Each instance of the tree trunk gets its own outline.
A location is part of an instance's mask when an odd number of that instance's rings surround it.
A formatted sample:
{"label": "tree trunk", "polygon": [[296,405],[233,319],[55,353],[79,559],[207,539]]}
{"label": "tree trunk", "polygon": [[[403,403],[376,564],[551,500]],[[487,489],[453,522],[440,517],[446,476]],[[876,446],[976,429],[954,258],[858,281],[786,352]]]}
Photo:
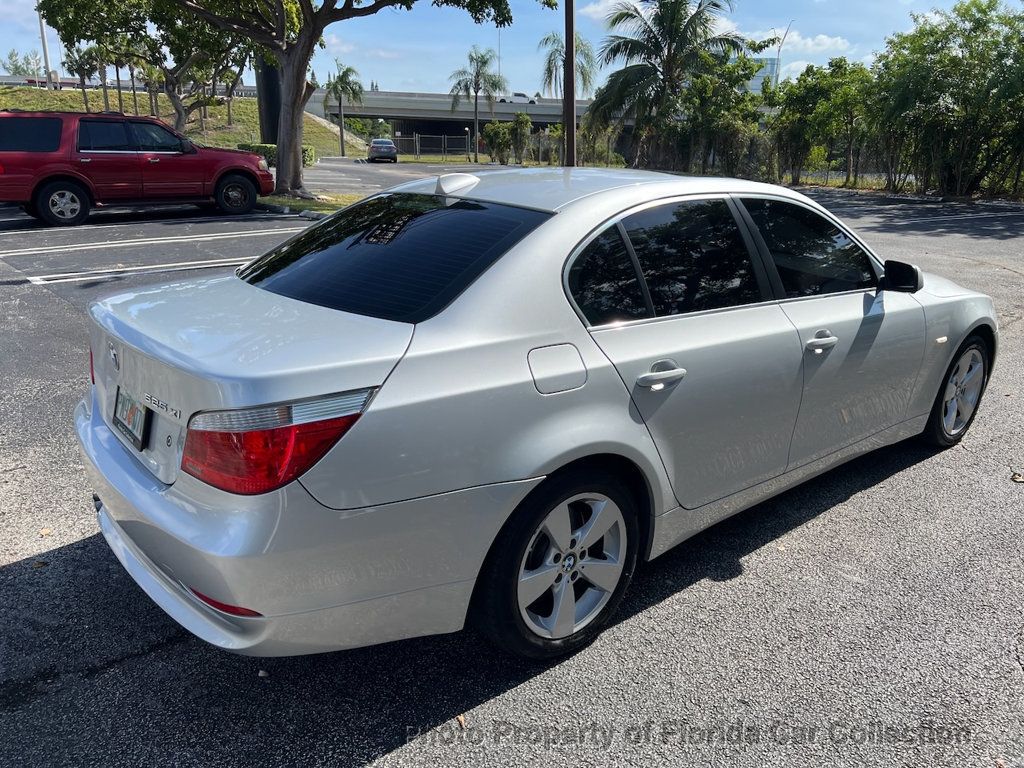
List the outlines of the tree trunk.
{"label": "tree trunk", "polygon": [[233,119],[232,106],[233,98],[230,94],[226,99],[227,123],[229,127],[233,126]]}
{"label": "tree trunk", "polygon": [[102,64],[98,67],[101,83],[104,106],[104,111],[110,111],[110,106],[106,75],[106,66]]}
{"label": "tree trunk", "polygon": [[474,147],[473,145],[474,162],[479,163],[478,153],[479,143],[479,119],[478,115],[479,99],[479,91],[476,91],[474,95]]}
{"label": "tree trunk", "polygon": [[88,93],[86,87],[86,81],[84,75],[79,75],[80,88],[83,96],[84,108],[85,112],[89,113],[90,109],[89,104]]}
{"label": "tree trunk", "polygon": [[123,114],[124,112],[121,80],[120,71],[120,66],[115,64],[115,77],[116,83],[119,112]]}
{"label": "tree trunk", "polygon": [[182,99],[178,93],[175,85],[165,80],[164,87],[164,93],[168,98],[174,111],[175,116],[174,121],[174,129],[180,132],[184,131],[187,122],[188,114]]}
{"label": "tree trunk", "polygon": [[129,70],[131,85],[131,90],[133,101],[133,107],[134,113],[137,117],[139,114],[139,109],[134,66],[129,66]]}
{"label": "tree trunk", "polygon": [[854,172],[854,140],[852,135],[847,142],[846,153],[846,178],[844,182],[844,187],[850,187]]}
{"label": "tree trunk", "polygon": [[309,61],[319,35],[313,36],[311,30],[299,38],[291,47],[277,54],[281,80],[281,109],[279,122],[276,179],[275,192],[279,194],[304,194],[302,170],[302,145],[304,108],[314,89],[307,86],[306,73]]}

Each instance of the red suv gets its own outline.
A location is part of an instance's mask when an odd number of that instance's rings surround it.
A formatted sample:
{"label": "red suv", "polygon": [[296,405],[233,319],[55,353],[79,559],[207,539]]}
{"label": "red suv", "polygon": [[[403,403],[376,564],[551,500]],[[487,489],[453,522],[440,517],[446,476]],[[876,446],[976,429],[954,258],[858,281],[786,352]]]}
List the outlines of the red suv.
{"label": "red suv", "polygon": [[20,203],[26,212],[53,225],[73,225],[83,223],[93,206],[130,205],[176,202],[215,203],[228,214],[249,213],[259,195],[270,194],[275,183],[264,159],[256,154],[234,150],[198,146],[154,118],[125,116],[120,114],[0,111],[0,202]]}

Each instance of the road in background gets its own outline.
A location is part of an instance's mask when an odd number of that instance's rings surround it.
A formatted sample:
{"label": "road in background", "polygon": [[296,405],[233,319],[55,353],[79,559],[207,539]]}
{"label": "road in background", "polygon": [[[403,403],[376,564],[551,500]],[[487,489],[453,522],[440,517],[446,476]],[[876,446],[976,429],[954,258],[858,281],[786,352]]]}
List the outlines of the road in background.
{"label": "road in background", "polygon": [[[71,431],[70,412],[88,384],[84,309],[97,295],[174,279],[229,273],[229,266],[154,272],[253,256],[288,237],[305,219],[263,215],[230,220],[189,210],[99,215],[77,230],[46,230],[24,217],[0,210],[0,375],[0,688],[0,765],[359,765],[639,765],[684,763],[734,765],[1024,765],[1024,639],[1024,555],[1020,531],[1024,485],[1011,482],[1012,471],[1024,471],[1024,208],[1005,205],[926,204],[824,190],[811,193],[849,221],[882,256],[908,260],[996,297],[1003,342],[996,370],[975,425],[960,447],[938,454],[912,441],[866,456],[724,522],[640,569],[616,622],[593,646],[556,665],[535,666],[507,659],[469,632],[308,658],[256,659],[225,654],[193,638],[162,613],[126,575],[97,532],[91,497]],[[394,174],[426,175],[432,168],[319,164],[320,185],[351,184],[354,192],[394,183]]]}

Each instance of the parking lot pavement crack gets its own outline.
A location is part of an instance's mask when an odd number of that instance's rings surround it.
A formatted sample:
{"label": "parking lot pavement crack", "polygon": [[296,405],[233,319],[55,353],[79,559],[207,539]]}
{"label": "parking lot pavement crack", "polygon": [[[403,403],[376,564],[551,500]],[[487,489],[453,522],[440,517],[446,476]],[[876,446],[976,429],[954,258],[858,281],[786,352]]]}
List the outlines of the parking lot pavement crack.
{"label": "parking lot pavement crack", "polygon": [[160,650],[190,641],[192,637],[183,630],[167,638],[147,645],[135,651],[107,660],[75,668],[62,669],[52,666],[42,667],[27,678],[0,681],[0,713],[14,713],[26,707],[36,700],[59,688],[59,684],[62,680],[71,676],[78,676],[88,680],[129,661],[145,657]]}
{"label": "parking lot pavement crack", "polygon": [[1017,641],[1015,651],[1015,656],[1018,667],[1020,668],[1022,673],[1024,673],[1024,625],[1017,630]]}

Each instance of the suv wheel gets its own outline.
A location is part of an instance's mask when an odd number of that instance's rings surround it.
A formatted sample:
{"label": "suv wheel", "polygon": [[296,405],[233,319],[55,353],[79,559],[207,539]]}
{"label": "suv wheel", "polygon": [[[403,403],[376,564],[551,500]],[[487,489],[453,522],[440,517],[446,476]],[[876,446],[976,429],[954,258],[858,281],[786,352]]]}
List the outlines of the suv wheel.
{"label": "suv wheel", "polygon": [[55,226],[71,226],[81,224],[89,215],[90,203],[87,191],[80,185],[71,181],[58,180],[44,184],[37,192],[34,203],[35,214],[27,210],[32,215],[36,215],[44,221]]}
{"label": "suv wheel", "polygon": [[638,548],[637,507],[627,487],[614,477],[602,477],[583,472],[569,472],[542,486],[522,503],[495,542],[492,552],[480,575],[476,617],[482,632],[497,646],[515,655],[538,660],[548,659],[574,652],[590,643],[606,625],[622,598],[634,572]]}
{"label": "suv wheel", "polygon": [[227,175],[218,184],[215,196],[218,207],[225,213],[232,215],[237,215],[249,213],[255,205],[257,197],[257,191],[255,186],[248,178],[238,175]]}

